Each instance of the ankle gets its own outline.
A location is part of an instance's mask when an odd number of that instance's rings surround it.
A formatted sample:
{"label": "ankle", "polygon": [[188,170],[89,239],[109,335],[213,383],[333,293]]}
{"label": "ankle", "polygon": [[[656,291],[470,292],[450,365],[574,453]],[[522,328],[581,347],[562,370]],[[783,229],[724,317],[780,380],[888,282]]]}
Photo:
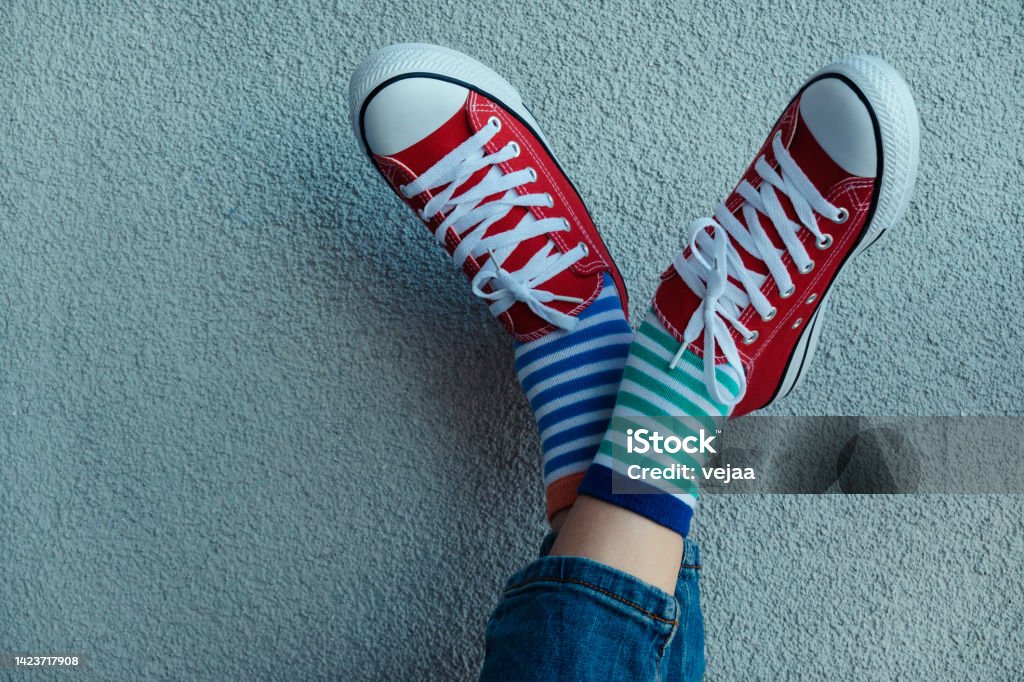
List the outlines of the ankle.
{"label": "ankle", "polygon": [[655,586],[670,594],[674,592],[683,553],[683,537],[674,531],[634,512],[583,494],[568,512],[560,526],[559,534],[550,551],[550,556],[577,556],[591,559],[627,573]]}

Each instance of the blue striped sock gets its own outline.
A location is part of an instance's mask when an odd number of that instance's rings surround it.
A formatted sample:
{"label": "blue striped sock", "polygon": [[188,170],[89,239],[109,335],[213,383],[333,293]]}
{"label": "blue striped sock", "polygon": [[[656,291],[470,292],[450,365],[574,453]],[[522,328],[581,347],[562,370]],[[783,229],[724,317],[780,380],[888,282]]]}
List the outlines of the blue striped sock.
{"label": "blue striped sock", "polygon": [[598,449],[609,423],[633,334],[624,314],[620,297],[610,276],[605,273],[602,293],[579,316],[579,323],[572,332],[558,330],[536,340],[516,344],[516,372],[536,418],[542,442],[548,518],[575,502],[577,488]]}

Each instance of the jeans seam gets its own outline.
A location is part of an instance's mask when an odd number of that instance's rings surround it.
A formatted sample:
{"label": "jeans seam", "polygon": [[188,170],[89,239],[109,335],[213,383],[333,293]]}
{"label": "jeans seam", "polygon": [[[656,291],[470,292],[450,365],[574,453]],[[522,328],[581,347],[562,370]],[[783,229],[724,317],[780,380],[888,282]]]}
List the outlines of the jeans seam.
{"label": "jeans seam", "polygon": [[[687,619],[681,624],[686,628],[688,634],[691,623],[691,612],[693,599],[693,595],[688,584],[686,586],[677,597],[677,602],[682,613],[688,614]],[[682,649],[682,665],[684,676],[690,670],[691,666],[690,647],[684,646]]]}
{"label": "jeans seam", "polygon": [[[660,664],[665,652],[679,628],[679,621],[678,616],[673,622],[673,626],[666,638],[664,643],[659,649],[656,665],[656,669]],[[677,607],[677,611],[679,611],[678,601],[676,599]]]}
{"label": "jeans seam", "polygon": [[510,586],[505,590],[505,595],[513,591],[534,583],[541,582],[569,583],[584,586],[629,606],[658,622],[673,625],[673,632],[678,625],[678,618],[672,619],[667,619],[650,612],[637,604],[590,583],[575,579],[545,577],[541,578],[533,578],[518,584]]}

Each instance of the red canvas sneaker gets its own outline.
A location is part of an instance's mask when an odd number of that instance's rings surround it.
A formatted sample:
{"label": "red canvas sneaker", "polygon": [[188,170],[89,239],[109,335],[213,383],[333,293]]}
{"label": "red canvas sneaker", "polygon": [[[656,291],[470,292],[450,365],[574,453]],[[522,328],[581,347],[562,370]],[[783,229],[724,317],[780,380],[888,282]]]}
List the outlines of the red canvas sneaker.
{"label": "red canvas sneaker", "polygon": [[370,56],[358,67],[350,82],[350,115],[356,137],[390,186],[419,216],[472,282],[472,289],[520,342],[535,340],[556,329],[572,330],[580,314],[600,295],[608,274],[620,295],[623,312],[627,309],[625,286],[576,189],[559,166],[537,124],[516,89],[494,71],[464,54],[435,45],[406,44],[390,46]]}
{"label": "red canvas sneaker", "polygon": [[391,46],[370,56],[358,67],[350,83],[350,113],[356,137],[389,185],[416,213],[470,279],[474,291],[515,337],[515,370],[539,426],[549,519],[574,503],[579,484],[606,431],[633,334],[627,320],[628,305],[622,280],[580,197],[554,157],[544,137],[518,92],[494,71],[462,54],[439,46],[412,44]]}
{"label": "red canvas sneaker", "polygon": [[899,74],[879,58],[850,57],[822,69],[803,86],[785,110],[736,188],[711,216],[691,225],[689,244],[663,275],[651,307],[659,322],[680,345],[671,365],[674,369],[686,356],[701,364],[709,397],[726,406],[731,417],[757,410],[788,394],[802,377],[815,350],[822,316],[833,284],[854,255],[863,252],[900,219],[908,204],[919,158],[919,122],[910,90]]}

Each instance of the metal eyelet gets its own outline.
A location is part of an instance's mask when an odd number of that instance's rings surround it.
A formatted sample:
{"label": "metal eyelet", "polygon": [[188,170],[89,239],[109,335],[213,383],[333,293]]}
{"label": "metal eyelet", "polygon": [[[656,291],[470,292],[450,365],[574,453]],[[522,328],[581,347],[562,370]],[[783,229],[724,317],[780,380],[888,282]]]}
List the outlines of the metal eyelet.
{"label": "metal eyelet", "polygon": [[547,200],[547,207],[550,208],[554,207],[554,200],[551,194],[550,193],[546,193],[545,195]]}
{"label": "metal eyelet", "polygon": [[513,159],[519,156],[521,151],[519,145],[515,142],[511,142],[507,145],[512,148],[514,152]]}
{"label": "metal eyelet", "polygon": [[742,341],[745,345],[749,345],[756,341],[760,333],[756,330],[753,330],[749,336],[745,336]]}
{"label": "metal eyelet", "polygon": [[571,225],[570,223],[567,219],[563,218],[562,219],[563,226],[562,230],[565,231],[570,231],[571,229]]}
{"label": "metal eyelet", "polygon": [[805,304],[812,304],[817,298],[817,294],[812,294],[806,299]]}
{"label": "metal eyelet", "polygon": [[773,307],[770,311],[766,316],[761,316],[761,320],[765,322],[771,321],[776,316],[777,312],[777,308]]}
{"label": "metal eyelet", "polygon": [[407,191],[407,185],[401,184],[398,187],[398,188],[403,197],[407,198],[411,198],[411,196]]}
{"label": "metal eyelet", "polygon": [[538,177],[537,174],[536,170],[529,166],[526,170],[530,173],[530,178],[529,182],[536,182]]}
{"label": "metal eyelet", "polygon": [[786,291],[780,291],[779,296],[784,299],[788,298],[794,294],[796,289],[795,285],[791,285],[791,287]]}
{"label": "metal eyelet", "polygon": [[845,207],[840,207],[837,217],[833,222],[839,224],[845,223],[849,216],[849,212]]}
{"label": "metal eyelet", "polygon": [[815,261],[810,261],[807,266],[803,268],[799,268],[798,271],[802,274],[807,274],[814,270],[815,265]]}
{"label": "metal eyelet", "polygon": [[488,119],[488,125],[494,127],[500,131],[502,126],[501,121],[495,116],[493,116]]}
{"label": "metal eyelet", "polygon": [[798,318],[792,325],[792,329],[795,329],[799,327],[802,323],[802,318]]}
{"label": "metal eyelet", "polygon": [[822,235],[821,241],[815,240],[815,245],[817,249],[822,250],[828,249],[833,243],[833,239],[832,235],[827,233]]}
{"label": "metal eyelet", "polygon": [[582,242],[581,242],[577,245],[582,248],[582,256],[586,258],[589,254],[589,250],[586,244]]}

